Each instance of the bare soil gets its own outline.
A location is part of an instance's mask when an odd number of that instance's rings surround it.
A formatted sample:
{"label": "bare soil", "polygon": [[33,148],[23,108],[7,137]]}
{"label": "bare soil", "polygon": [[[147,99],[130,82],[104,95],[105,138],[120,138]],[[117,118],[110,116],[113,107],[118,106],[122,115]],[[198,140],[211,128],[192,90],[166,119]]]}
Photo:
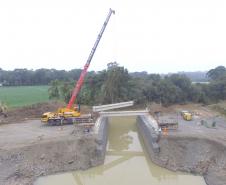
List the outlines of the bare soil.
{"label": "bare soil", "polygon": [[[160,116],[160,119],[167,120],[177,120],[179,124],[178,130],[169,130],[167,134],[162,135],[161,139],[159,141],[160,149],[160,153],[154,157],[153,156],[153,161],[158,164],[169,169],[177,171],[177,170],[182,171],[203,175],[208,185],[222,185],[226,184],[226,118],[219,114],[219,113],[197,104],[196,105],[190,104],[192,105],[175,105],[167,108],[157,109],[163,112]],[[192,121],[185,121],[181,116],[179,112],[183,110],[188,110],[194,113]],[[216,122],[216,126],[212,127],[212,122]]]}
{"label": "bare soil", "polygon": [[[102,145],[98,140],[98,135],[93,132],[79,134],[81,133],[77,128],[75,133],[75,125],[52,126],[48,126],[41,123],[40,118],[44,112],[55,111],[60,107],[64,107],[64,103],[52,101],[54,102],[42,103],[30,106],[9,110],[6,119],[3,115],[0,118],[0,184],[9,185],[31,185],[36,178],[40,176],[61,172],[80,169],[85,169],[103,163],[104,157],[101,149]],[[87,113],[91,110],[89,106],[82,106],[83,110],[83,113]]]}
{"label": "bare soil", "polygon": [[53,141],[61,137],[69,136],[75,127],[73,125],[55,126],[47,126],[41,123],[40,120],[28,120],[17,124],[19,123],[5,124],[0,126],[0,148],[5,150],[9,150],[9,149],[27,146],[37,144],[48,141]]}
{"label": "bare soil", "polygon": [[103,163],[104,159],[102,154],[100,155],[101,150],[98,150],[101,144],[98,140],[97,135],[92,132],[81,134],[74,133],[74,125],[66,125],[58,127],[56,126],[45,126],[38,120],[29,120],[21,123],[5,124],[0,126],[0,170],[0,184],[9,185],[31,185],[36,178],[40,176],[67,171],[81,169],[86,169],[99,164]]}
{"label": "bare soil", "polygon": [[[0,117],[0,170],[0,184],[8,185],[25,184],[31,185],[33,180],[39,176],[51,174],[70,170],[85,169],[102,163],[104,159],[102,155],[98,155],[98,149],[101,143],[97,141],[97,136],[92,133],[87,133],[82,135],[72,134],[74,130],[74,125],[54,126],[44,126],[39,120],[42,113],[50,111],[56,111],[58,107],[66,106],[58,102],[49,102],[17,109],[9,110],[7,118]],[[175,131],[169,131],[167,135],[162,137],[159,144],[166,150],[161,150],[161,157],[165,163],[159,164],[173,170],[180,170],[203,174],[208,185],[221,185],[226,184],[225,173],[226,175],[226,162],[224,156],[226,156],[225,148],[226,142],[226,121],[219,113],[199,104],[175,105],[168,107],[162,107],[153,103],[149,108],[152,114],[157,111],[162,111],[161,118],[166,120],[177,119],[179,123],[179,128]],[[194,120],[185,122],[179,114],[181,110],[188,110],[194,113]],[[82,107],[83,112],[87,113],[91,111],[91,107]],[[208,127],[213,121],[216,122],[216,127]],[[203,154],[209,151],[208,157]],[[201,124],[202,120],[205,120],[206,124]],[[210,170],[212,175],[207,175]]]}
{"label": "bare soil", "polygon": [[[65,103],[57,101],[51,101],[44,103],[40,103],[32,105],[19,108],[15,108],[11,109],[7,112],[7,116],[8,117],[0,116],[0,125],[3,124],[16,123],[21,122],[32,119],[40,119],[42,114],[46,112],[55,112],[59,109],[57,108],[65,107],[66,105]],[[89,106],[82,105],[81,107],[82,113],[86,114],[87,113],[91,112],[91,107]]]}
{"label": "bare soil", "polygon": [[9,109],[7,113],[7,117],[0,116],[0,124],[16,123],[24,121],[30,119],[40,119],[41,115],[45,112],[50,112],[55,111],[60,107],[66,106],[64,104],[64,103],[56,101],[51,101],[47,103],[40,103],[32,105],[19,108],[17,108]]}
{"label": "bare soil", "polygon": [[[169,131],[169,135],[179,136],[196,137],[200,137],[215,140],[222,143],[226,144],[226,118],[219,113],[199,104],[191,104],[187,105],[175,105],[164,109],[159,117],[159,119],[169,121],[172,119],[178,121],[179,125],[178,129],[175,131]],[[187,121],[183,119],[180,113],[183,110],[187,110],[193,112],[193,118],[191,121]],[[212,127],[213,122],[215,122],[216,126]]]}

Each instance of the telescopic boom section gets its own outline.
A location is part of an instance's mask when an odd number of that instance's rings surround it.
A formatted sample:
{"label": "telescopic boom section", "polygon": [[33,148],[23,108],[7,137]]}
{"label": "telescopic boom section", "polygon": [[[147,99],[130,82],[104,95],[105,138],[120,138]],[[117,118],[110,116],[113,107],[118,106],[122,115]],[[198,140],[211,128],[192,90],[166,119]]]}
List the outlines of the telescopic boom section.
{"label": "telescopic boom section", "polygon": [[80,75],[79,79],[76,84],[69,102],[67,106],[68,109],[71,109],[72,106],[76,100],[77,96],[79,93],[83,84],[85,76],[86,76],[88,68],[95,52],[102,36],[104,32],[110,18],[113,12],[114,15],[115,13],[115,11],[111,9],[110,9],[106,19],[97,38],[93,47],[88,58],[83,70]]}

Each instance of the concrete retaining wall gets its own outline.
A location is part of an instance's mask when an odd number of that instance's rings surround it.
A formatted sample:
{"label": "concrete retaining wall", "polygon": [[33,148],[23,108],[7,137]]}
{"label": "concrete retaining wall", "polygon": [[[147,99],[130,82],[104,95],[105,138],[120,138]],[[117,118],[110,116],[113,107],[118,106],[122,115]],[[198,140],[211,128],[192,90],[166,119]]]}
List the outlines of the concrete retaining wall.
{"label": "concrete retaining wall", "polygon": [[141,116],[137,116],[137,125],[139,134],[143,137],[144,143],[151,158],[156,155],[152,155],[160,152],[160,148],[158,142],[160,136],[158,131],[156,131],[156,128],[152,126],[151,122],[149,121],[152,119],[148,119],[148,116],[150,115],[143,115]]}
{"label": "concrete retaining wall", "polygon": [[[97,129],[96,127],[95,131],[97,135],[97,137],[96,141],[98,145],[97,150],[97,154],[102,160],[101,159],[102,164],[104,161],[106,150],[107,143],[108,139],[108,127],[109,129],[108,118],[106,117],[101,117],[96,121],[99,123],[96,123]],[[98,165],[100,164],[94,164],[94,166]],[[98,161],[100,161],[99,159]]]}

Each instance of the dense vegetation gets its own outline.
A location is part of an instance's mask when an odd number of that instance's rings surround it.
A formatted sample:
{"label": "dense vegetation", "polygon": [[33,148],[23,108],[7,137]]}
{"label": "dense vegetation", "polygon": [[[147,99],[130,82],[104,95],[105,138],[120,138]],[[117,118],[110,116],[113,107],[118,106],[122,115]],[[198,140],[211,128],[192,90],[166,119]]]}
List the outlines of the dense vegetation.
{"label": "dense vegetation", "polygon": [[[168,105],[176,103],[196,102],[201,103],[211,103],[226,99],[226,67],[220,66],[207,72],[207,77],[210,83],[206,84],[200,83],[193,84],[190,78],[187,77],[185,73],[164,75],[154,74],[149,74],[146,72],[141,72],[129,73],[125,68],[120,66],[115,62],[112,63],[109,63],[107,69],[102,71],[96,72],[92,71],[88,73],[81,91],[77,100],[78,103],[91,105],[95,104],[119,102],[120,101],[135,100],[139,103],[147,103],[152,102],[161,103],[164,105]],[[16,69],[13,71],[7,71],[0,69],[0,83],[5,86],[26,85],[50,85],[49,92],[49,98],[63,99],[66,103],[68,101],[75,83],[78,79],[81,72],[80,68],[69,71],[50,69],[39,69],[34,71],[25,69]],[[31,97],[32,92],[27,95]],[[203,73],[200,77],[203,78]]]}
{"label": "dense vegetation", "polygon": [[[10,71],[4,70],[0,68],[0,84],[4,85],[5,86],[18,86],[43,85],[47,85],[52,81],[56,79],[62,81],[67,81],[76,80],[78,79],[81,72],[81,69],[74,69],[69,71],[52,69],[39,69],[35,70],[21,69],[17,69]],[[198,72],[180,72],[178,73],[186,76],[194,82],[203,82],[208,81],[207,77],[206,76],[206,72],[200,72],[196,71]],[[143,71],[144,72],[135,72],[130,73],[128,74],[132,77],[147,78],[149,74],[147,72]],[[96,73],[92,71],[88,73],[90,74],[94,74]],[[165,76],[166,74],[162,74],[161,77]]]}
{"label": "dense vegetation", "polygon": [[56,79],[60,80],[65,81],[76,79],[78,79],[81,72],[81,69],[74,69],[70,71],[51,69],[39,69],[35,70],[21,69],[16,69],[12,71],[10,71],[4,70],[0,68],[0,84],[4,85],[5,86],[16,86],[43,85],[48,85],[51,81]]}
{"label": "dense vegetation", "polygon": [[[220,66],[211,70],[207,73],[210,83],[206,84],[199,83],[193,84],[190,79],[183,74],[174,74],[162,76],[155,74],[144,74],[141,76],[137,74],[130,75],[127,70],[116,63],[109,63],[107,69],[96,73],[89,73],[86,79],[77,101],[79,103],[92,105],[94,104],[107,103],[111,103],[130,100],[135,100],[139,103],[146,103],[153,102],[160,103],[164,105],[168,105],[178,103],[196,102],[197,103],[206,103],[204,104],[215,102],[226,99],[226,67]],[[66,102],[70,99],[70,94],[74,86],[74,82],[54,80],[51,84],[49,91],[50,98],[63,98]]]}

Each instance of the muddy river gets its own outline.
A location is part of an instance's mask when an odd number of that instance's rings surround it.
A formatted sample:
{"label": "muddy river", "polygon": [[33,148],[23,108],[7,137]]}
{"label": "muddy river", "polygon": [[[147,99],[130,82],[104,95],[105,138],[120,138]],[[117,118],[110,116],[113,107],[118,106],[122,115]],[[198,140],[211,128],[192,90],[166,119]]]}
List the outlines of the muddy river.
{"label": "muddy river", "polygon": [[150,161],[143,145],[143,141],[139,136],[137,132],[136,124],[136,119],[132,117],[130,118],[114,118],[110,119],[109,134],[106,157],[103,165],[96,167],[90,169],[85,171],[79,171],[48,176],[39,178],[35,183],[35,185],[139,185],[137,184],[146,185],[189,185],[193,184],[198,185],[206,185],[203,177],[190,175],[191,174],[179,173],[173,172],[157,166]]}

